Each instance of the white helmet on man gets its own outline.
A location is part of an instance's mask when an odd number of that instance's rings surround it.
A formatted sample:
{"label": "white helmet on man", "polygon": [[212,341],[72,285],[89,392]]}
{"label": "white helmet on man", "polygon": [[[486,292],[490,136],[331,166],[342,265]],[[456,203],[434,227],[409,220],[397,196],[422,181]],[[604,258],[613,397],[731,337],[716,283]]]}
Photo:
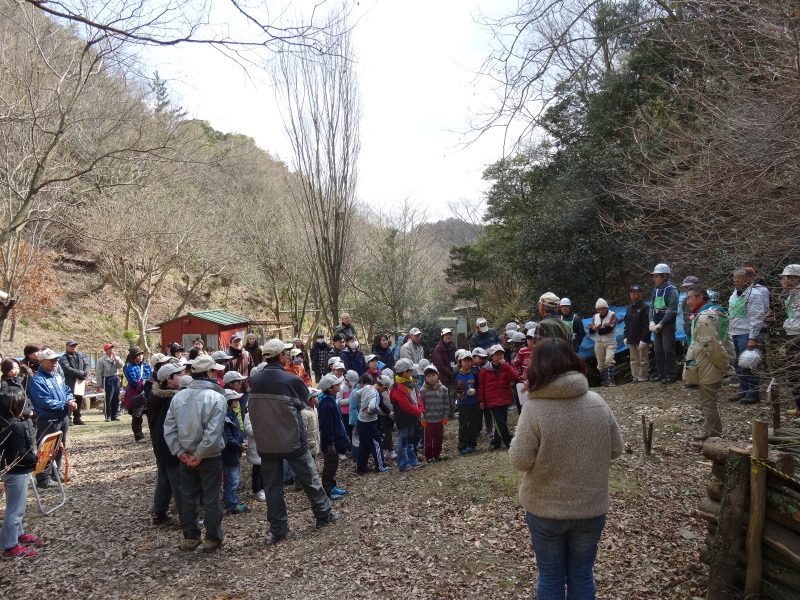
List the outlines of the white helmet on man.
{"label": "white helmet on man", "polygon": [[665,263],[660,263],[655,266],[652,275],[660,274],[664,275],[665,274],[671,274],[670,267]]}
{"label": "white helmet on man", "polygon": [[790,264],[785,267],[783,271],[780,275],[783,276],[796,276],[800,277],[800,264]]}
{"label": "white helmet on man", "polygon": [[756,349],[753,350],[745,350],[738,356],[738,366],[745,369],[756,369],[762,364],[762,357],[760,351]]}

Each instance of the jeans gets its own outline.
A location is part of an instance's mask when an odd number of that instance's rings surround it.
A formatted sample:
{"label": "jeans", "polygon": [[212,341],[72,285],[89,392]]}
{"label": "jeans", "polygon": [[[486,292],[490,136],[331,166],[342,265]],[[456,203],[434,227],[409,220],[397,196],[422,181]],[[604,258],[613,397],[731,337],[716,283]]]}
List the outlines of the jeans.
{"label": "jeans", "polygon": [[14,474],[6,473],[1,477],[5,485],[6,507],[5,517],[0,532],[0,549],[8,550],[18,545],[18,538],[24,534],[24,529],[22,525],[22,520],[26,512],[28,484],[30,480],[30,474]]}
{"label": "jeans", "polygon": [[606,522],[606,515],[585,519],[563,520],[541,518],[526,512],[526,520],[529,528],[539,570],[536,594],[537,600],[565,600],[565,586],[569,600],[595,600],[596,592],[593,574],[593,565],[596,558],[598,542]]}
{"label": "jeans", "polygon": [[358,436],[360,441],[357,466],[357,473],[365,473],[370,455],[374,458],[375,467],[376,471],[381,471],[385,467],[383,454],[380,437],[377,421],[365,422],[359,421],[357,426]]}
{"label": "jeans", "polygon": [[[284,536],[288,531],[288,518],[283,489],[283,459],[267,459],[262,456],[261,468],[267,505],[267,516],[269,524],[269,532],[274,536]],[[302,486],[311,504],[312,511],[318,522],[326,520],[330,514],[331,506],[330,499],[323,488],[314,460],[309,451],[297,458],[287,459],[289,464],[295,472],[296,479]],[[339,457],[332,445],[331,450]]]}
{"label": "jeans", "polygon": [[749,340],[749,334],[731,335],[734,346],[737,359],[734,364],[735,370],[738,376],[740,392],[747,398],[759,398],[759,376],[753,374],[752,370],[739,367],[738,358],[741,353],[746,350]]}
{"label": "jeans", "polygon": [[[61,418],[51,419],[40,417],[36,420],[37,438],[37,447],[42,438],[58,431],[62,432],[61,442],[66,447],[69,424],[69,417],[66,416]],[[38,483],[52,478],[54,480],[58,478],[63,456],[63,450],[59,450],[54,461],[51,462],[47,469],[36,477]]]}
{"label": "jeans", "polygon": [[233,510],[239,503],[237,491],[240,478],[240,464],[234,465],[223,465],[223,505],[226,510]]}
{"label": "jeans", "polygon": [[222,515],[219,494],[222,477],[222,469],[221,456],[203,459],[197,467],[190,467],[181,461],[179,466],[181,478],[182,501],[182,528],[185,539],[199,540],[202,536],[197,522],[198,516],[198,508],[201,501],[204,505],[204,521],[206,532],[206,540],[223,541],[223,534],[221,525]]}
{"label": "jeans", "polygon": [[656,361],[657,375],[660,380],[667,379],[676,379],[677,365],[675,347],[675,338],[676,326],[674,322],[663,326],[660,332],[653,334],[653,347]]}
{"label": "jeans", "polygon": [[398,467],[400,471],[405,471],[417,465],[418,461],[414,445],[415,425],[409,425],[398,429],[397,447],[398,463]]}
{"label": "jeans", "polygon": [[119,398],[121,391],[121,384],[119,376],[115,375],[110,377],[104,377],[103,386],[105,397],[105,417],[108,419],[116,419],[119,412]]}
{"label": "jeans", "polygon": [[170,500],[174,500],[177,514],[180,520],[182,513],[182,497],[181,478],[179,465],[173,464],[166,464],[159,461],[157,464],[157,477],[153,500],[153,504],[151,512],[155,514],[165,515],[168,511]]}

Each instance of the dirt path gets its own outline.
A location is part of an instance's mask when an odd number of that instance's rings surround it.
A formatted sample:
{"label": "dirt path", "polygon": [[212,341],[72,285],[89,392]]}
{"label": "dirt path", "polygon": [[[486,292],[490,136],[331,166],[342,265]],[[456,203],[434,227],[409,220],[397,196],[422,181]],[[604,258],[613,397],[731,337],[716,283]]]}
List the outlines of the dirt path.
{"label": "dirt path", "polygon": [[[87,414],[88,426],[71,428],[69,444],[72,481],[68,486],[68,504],[51,517],[40,516],[31,497],[26,518],[27,530],[51,539],[35,560],[4,561],[0,579],[4,598],[44,598],[53,593],[65,598],[155,598],[202,599],[264,598],[308,600],[319,598],[532,598],[537,571],[523,514],[515,499],[520,474],[509,468],[505,451],[489,452],[484,439],[476,455],[461,458],[455,451],[456,423],[447,427],[445,450],[451,460],[408,473],[391,472],[358,478],[349,464],[341,468],[340,484],[349,490],[345,499],[335,505],[344,518],[332,527],[317,531],[304,494],[286,490],[292,537],[276,547],[268,544],[265,504],[255,502],[249,489],[250,467],[243,462],[241,497],[253,511],[224,519],[225,546],[215,555],[179,553],[180,530],[177,525],[153,526],[148,520],[154,482],[154,460],[149,442],[134,444],[127,416],[119,423],[106,423],[97,409]],[[623,427],[630,451],[614,463],[612,471],[612,504],[596,567],[599,597],[623,600],[704,596],[707,569],[696,557],[705,535],[704,523],[692,516],[710,469],[687,443],[699,427],[695,393],[678,385],[641,384],[616,387],[602,392]],[[767,414],[764,406],[747,407],[722,401],[726,436],[746,441],[751,419]],[[641,457],[640,417],[642,413],[655,420],[654,455]]]}

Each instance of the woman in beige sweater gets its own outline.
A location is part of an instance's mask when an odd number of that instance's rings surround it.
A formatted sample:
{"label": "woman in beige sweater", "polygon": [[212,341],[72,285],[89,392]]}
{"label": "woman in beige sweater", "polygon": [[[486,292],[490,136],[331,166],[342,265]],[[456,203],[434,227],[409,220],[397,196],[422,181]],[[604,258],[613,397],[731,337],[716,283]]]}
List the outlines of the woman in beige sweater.
{"label": "woman in beige sweater", "polygon": [[595,599],[595,584],[592,570],[609,503],[608,485],[610,461],[623,453],[623,441],[620,429],[611,410],[599,395],[589,391],[585,364],[564,339],[544,339],[533,347],[528,372],[528,401],[523,407],[509,453],[509,461],[513,467],[525,473],[519,492],[520,503],[525,509],[538,566],[537,600],[564,600],[566,587],[571,600]]}

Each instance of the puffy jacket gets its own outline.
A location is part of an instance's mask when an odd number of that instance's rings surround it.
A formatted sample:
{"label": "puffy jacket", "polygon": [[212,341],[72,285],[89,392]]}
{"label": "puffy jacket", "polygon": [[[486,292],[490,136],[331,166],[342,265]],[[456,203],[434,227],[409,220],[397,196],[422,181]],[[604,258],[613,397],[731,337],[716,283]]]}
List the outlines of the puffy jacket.
{"label": "puffy jacket", "polygon": [[454,378],[453,365],[455,362],[455,354],[456,350],[455,346],[452,342],[448,343],[440,341],[433,350],[431,361],[439,372],[439,380],[444,386],[449,388],[453,383]]}
{"label": "puffy jacket", "polygon": [[38,461],[38,455],[35,444],[36,436],[32,421],[28,419],[23,419],[0,417],[0,471],[12,474],[24,474],[32,472],[35,468]]}
{"label": "puffy jacket", "polygon": [[527,382],[527,372],[533,350],[526,345],[520,349],[511,364],[515,371],[520,382]]}
{"label": "puffy jacket", "polygon": [[351,445],[343,423],[341,413],[334,397],[328,394],[320,394],[317,409],[319,421],[320,443],[320,449],[325,453],[330,445],[334,446],[337,452],[342,453],[346,451]]}
{"label": "puffy jacket", "polygon": [[247,463],[259,465],[261,464],[261,458],[258,454],[257,445],[255,441],[249,411],[244,417],[244,429],[248,442],[248,446],[246,452]]}
{"label": "puffy jacket", "polygon": [[176,465],[180,462],[177,457],[173,455],[164,437],[164,423],[173,397],[177,394],[179,390],[170,388],[164,388],[159,384],[155,384],[150,389],[147,399],[147,408],[146,412],[150,434],[156,459],[160,463],[170,465]]}
{"label": "puffy jacket", "polygon": [[193,380],[186,389],[180,391],[173,396],[164,423],[164,437],[172,454],[179,457],[183,453],[189,452],[200,460],[219,456],[225,445],[224,432],[224,422],[227,409],[227,404],[221,388],[216,382],[205,380]]}
{"label": "puffy jacket", "polygon": [[502,362],[496,369],[491,361],[480,369],[478,393],[479,401],[488,408],[512,405],[512,396],[511,385],[517,381],[517,376],[510,364],[506,362]]}
{"label": "puffy jacket", "polygon": [[267,459],[284,459],[301,457],[308,449],[305,426],[301,411],[307,406],[308,389],[301,379],[295,375],[286,372],[279,363],[269,363],[266,367],[251,377],[251,386],[248,409],[250,414],[253,432],[260,457]]}
{"label": "puffy jacket", "polygon": [[65,352],[58,361],[64,374],[65,379],[65,383],[73,392],[76,380],[86,380],[89,376],[89,362],[86,356],[79,352],[69,353],[71,352]]}
{"label": "puffy jacket", "polygon": [[316,407],[307,406],[302,411],[302,415],[304,419],[306,427],[308,448],[312,456],[317,455],[320,451],[320,436],[319,421]]}
{"label": "puffy jacket", "polygon": [[225,446],[222,450],[222,463],[226,465],[238,465],[240,462],[243,442],[245,441],[246,437],[240,426],[238,415],[235,410],[228,410],[224,422],[224,432]]}
{"label": "puffy jacket", "polygon": [[720,332],[726,330],[728,317],[723,309],[710,303],[706,303],[697,313],[692,323],[692,341],[687,352],[684,370],[684,378],[687,382],[701,385],[717,383],[731,370],[731,364],[735,357],[735,351],[729,336],[722,338]]}
{"label": "puffy jacket", "polygon": [[413,340],[410,337],[402,346],[399,351],[398,356],[399,359],[404,358],[408,359],[414,364],[418,364],[424,357],[424,347],[420,344],[415,344]]}
{"label": "puffy jacket", "polygon": [[395,362],[395,356],[392,348],[388,348],[378,347],[372,346],[371,353],[375,355],[380,362],[384,363],[385,367],[393,370]]}
{"label": "puffy jacket", "polygon": [[341,351],[341,357],[345,365],[345,369],[355,371],[360,377],[367,369],[364,354],[359,350],[354,351],[346,347]]}
{"label": "puffy jacket", "polygon": [[[409,388],[406,385],[396,384],[390,389],[390,400],[393,406],[395,419],[398,429],[416,425],[419,421],[424,412],[424,405],[418,391],[415,387]],[[411,399],[413,394],[416,404]]]}
{"label": "puffy jacket", "polygon": [[62,377],[57,372],[52,373],[40,366],[28,384],[28,395],[31,401],[35,414],[39,417],[47,419],[56,419],[66,417],[68,413],[68,403],[73,400],[72,391],[66,386]]}
{"label": "puffy jacket", "polygon": [[483,333],[478,330],[470,337],[470,350],[474,350],[475,348],[480,347],[487,351],[492,346],[500,343],[501,341],[500,337],[494,328],[488,328],[487,332]]}

